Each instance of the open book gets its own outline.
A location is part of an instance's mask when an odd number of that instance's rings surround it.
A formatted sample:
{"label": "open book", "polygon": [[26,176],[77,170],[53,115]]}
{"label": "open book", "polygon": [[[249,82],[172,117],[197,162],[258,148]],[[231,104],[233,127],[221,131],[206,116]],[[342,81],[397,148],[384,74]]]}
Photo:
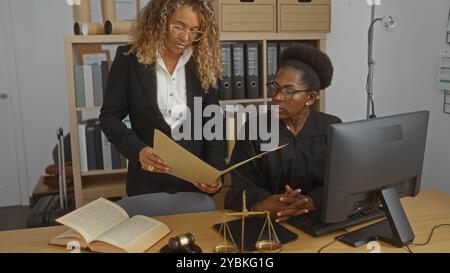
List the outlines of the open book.
{"label": "open book", "polygon": [[76,210],[57,219],[56,221],[71,228],[71,229],[56,237],[50,240],[49,244],[67,246],[69,242],[75,241],[79,243],[82,248],[88,248],[95,252],[129,252],[140,253],[144,252],[160,240],[170,232],[169,227],[165,224],[149,217],[137,215],[130,218],[126,212],[121,207],[114,203],[103,198],[100,198]]}
{"label": "open book", "polygon": [[155,154],[163,160],[165,165],[171,169],[169,174],[192,183],[201,183],[211,185],[222,175],[231,171],[251,161],[262,157],[267,154],[285,147],[289,144],[283,145],[257,155],[234,165],[222,171],[220,171],[208,164],[185,149],[156,128],[154,131],[154,144],[153,149]]}

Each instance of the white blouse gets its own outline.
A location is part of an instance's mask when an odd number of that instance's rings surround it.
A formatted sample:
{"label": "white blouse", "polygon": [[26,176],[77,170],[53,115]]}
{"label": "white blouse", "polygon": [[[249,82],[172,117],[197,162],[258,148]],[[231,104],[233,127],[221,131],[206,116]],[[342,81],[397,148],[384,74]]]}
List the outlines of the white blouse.
{"label": "white blouse", "polygon": [[159,108],[166,122],[172,129],[179,125],[186,117],[187,112],[186,83],[185,65],[191,57],[194,50],[190,47],[184,50],[178,61],[175,70],[171,76],[163,60],[159,55],[157,58],[156,72],[157,80],[157,99]]}

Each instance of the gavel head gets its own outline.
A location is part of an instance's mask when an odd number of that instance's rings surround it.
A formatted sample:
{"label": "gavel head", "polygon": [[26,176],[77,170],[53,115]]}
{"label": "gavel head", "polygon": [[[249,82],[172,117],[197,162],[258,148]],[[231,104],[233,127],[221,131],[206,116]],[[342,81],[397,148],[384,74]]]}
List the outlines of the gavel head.
{"label": "gavel head", "polygon": [[195,243],[194,237],[191,233],[187,233],[177,236],[173,237],[169,239],[168,246],[171,250],[176,251],[184,250],[185,251],[189,251],[190,253],[190,246],[191,246]]}

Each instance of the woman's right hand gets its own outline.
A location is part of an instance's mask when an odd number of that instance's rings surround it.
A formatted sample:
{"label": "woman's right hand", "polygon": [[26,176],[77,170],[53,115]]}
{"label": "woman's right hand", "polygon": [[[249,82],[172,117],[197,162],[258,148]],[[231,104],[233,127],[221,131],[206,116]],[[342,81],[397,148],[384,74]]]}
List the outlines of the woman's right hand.
{"label": "woman's right hand", "polygon": [[154,153],[153,149],[150,147],[144,147],[139,153],[139,159],[142,169],[149,172],[162,173],[168,173],[170,170],[170,168],[166,166],[162,160],[156,155]]}

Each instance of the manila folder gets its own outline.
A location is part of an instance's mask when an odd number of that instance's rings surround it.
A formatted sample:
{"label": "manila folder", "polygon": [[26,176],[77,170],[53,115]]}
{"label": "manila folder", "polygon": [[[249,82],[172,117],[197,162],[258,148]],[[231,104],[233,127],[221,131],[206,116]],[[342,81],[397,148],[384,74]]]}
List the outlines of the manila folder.
{"label": "manila folder", "polygon": [[155,128],[154,135],[154,143],[153,148],[156,155],[161,158],[165,165],[170,168],[169,174],[192,183],[201,183],[211,185],[222,175],[238,167],[255,159],[260,158],[269,153],[281,149],[288,145],[288,144],[283,145],[257,155],[234,165],[222,171],[220,171],[213,167],[191,153],[160,131]]}

